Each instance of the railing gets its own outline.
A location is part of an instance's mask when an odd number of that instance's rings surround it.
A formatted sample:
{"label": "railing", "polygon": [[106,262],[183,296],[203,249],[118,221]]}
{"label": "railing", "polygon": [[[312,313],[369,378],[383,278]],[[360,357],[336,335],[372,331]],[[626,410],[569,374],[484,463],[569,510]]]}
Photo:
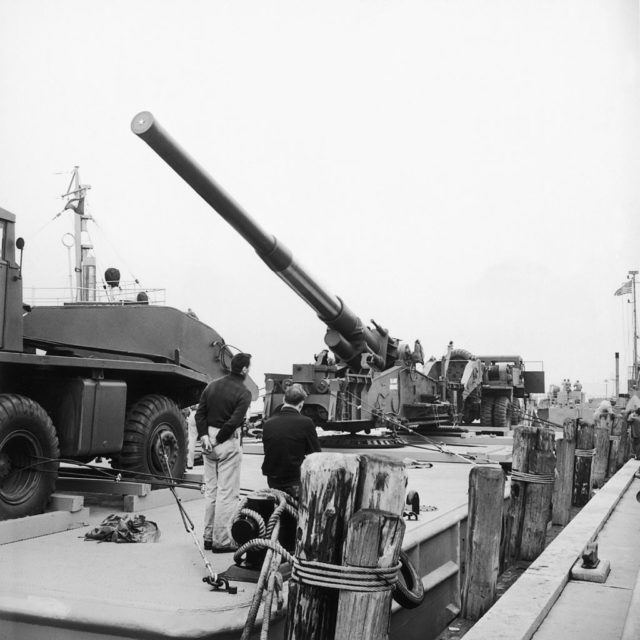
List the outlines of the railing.
{"label": "railing", "polygon": [[77,287],[69,288],[24,288],[23,293],[24,303],[33,306],[57,306],[70,303],[103,304],[129,304],[135,302],[153,304],[166,304],[166,290],[157,288],[147,289],[134,282],[123,282],[117,287],[104,286],[100,288],[83,289]]}

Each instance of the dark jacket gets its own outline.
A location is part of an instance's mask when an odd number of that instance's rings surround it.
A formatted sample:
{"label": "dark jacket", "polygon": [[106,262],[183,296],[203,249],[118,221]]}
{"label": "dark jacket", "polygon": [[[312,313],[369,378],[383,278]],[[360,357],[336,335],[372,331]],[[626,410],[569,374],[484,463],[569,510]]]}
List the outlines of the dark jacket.
{"label": "dark jacket", "polygon": [[229,439],[237,428],[242,425],[251,401],[251,393],[244,383],[244,378],[241,374],[231,373],[209,383],[202,393],[195,417],[197,429],[199,437],[208,434],[208,426],[221,428],[216,437],[217,442],[221,443]]}
{"label": "dark jacket", "polygon": [[264,460],[262,466],[262,471],[265,476],[277,479],[281,484],[296,483],[300,482],[300,468],[305,456],[310,453],[322,451],[313,421],[309,418],[302,415],[293,407],[284,406],[279,412],[267,420],[263,426]]}

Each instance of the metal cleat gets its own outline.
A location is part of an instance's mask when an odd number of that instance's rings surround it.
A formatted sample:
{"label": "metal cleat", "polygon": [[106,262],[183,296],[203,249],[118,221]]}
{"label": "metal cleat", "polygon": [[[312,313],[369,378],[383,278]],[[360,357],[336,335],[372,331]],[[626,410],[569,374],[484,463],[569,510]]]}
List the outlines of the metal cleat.
{"label": "metal cleat", "polygon": [[232,595],[237,593],[237,587],[230,585],[228,580],[221,576],[217,576],[217,579],[211,576],[204,576],[202,581],[212,586],[212,591],[225,591]]}

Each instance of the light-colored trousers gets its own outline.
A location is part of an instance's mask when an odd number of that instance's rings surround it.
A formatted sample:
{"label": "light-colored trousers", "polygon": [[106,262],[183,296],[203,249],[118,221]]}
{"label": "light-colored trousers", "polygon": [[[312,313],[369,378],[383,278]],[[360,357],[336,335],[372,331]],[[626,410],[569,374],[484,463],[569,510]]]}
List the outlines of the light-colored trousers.
{"label": "light-colored trousers", "polygon": [[[212,540],[213,546],[225,546],[235,544],[230,537],[231,520],[239,505],[240,474],[242,455],[238,431],[236,431],[233,436],[221,444],[216,444],[211,452],[203,455],[204,467],[205,495],[204,540]],[[215,438],[220,429],[209,426],[208,432],[212,443],[216,443]]]}
{"label": "light-colored trousers", "polygon": [[195,411],[191,411],[189,417],[187,418],[188,432],[188,442],[187,465],[189,467],[193,467],[194,463],[196,444],[198,438],[198,434],[195,419]]}

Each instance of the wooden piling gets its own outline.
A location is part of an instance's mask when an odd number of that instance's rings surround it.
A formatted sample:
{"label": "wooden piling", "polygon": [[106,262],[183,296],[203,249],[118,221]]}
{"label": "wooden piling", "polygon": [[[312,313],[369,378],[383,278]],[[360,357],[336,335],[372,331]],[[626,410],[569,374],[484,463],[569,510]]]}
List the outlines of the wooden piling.
{"label": "wooden piling", "polygon": [[477,620],[491,607],[494,601],[499,570],[501,532],[503,513],[505,476],[501,468],[490,466],[477,466],[471,469],[469,476],[469,503],[467,523],[467,536],[465,554],[465,574],[462,593],[462,617],[472,620]]}
{"label": "wooden piling", "polygon": [[595,454],[595,440],[594,425],[585,422],[581,422],[577,431],[573,486],[572,503],[574,506],[583,507],[589,501],[591,494],[593,458]]}
{"label": "wooden piling", "polygon": [[617,466],[619,468],[623,466],[629,458],[629,449],[630,445],[629,428],[626,413],[621,416],[617,416],[617,420],[620,425],[620,444],[618,450]]}
{"label": "wooden piling", "polygon": [[517,560],[534,560],[545,547],[547,524],[551,516],[551,501],[554,483],[556,462],[554,450],[555,434],[551,428],[522,426],[515,428],[512,460],[511,497],[507,520],[507,542],[505,563],[508,566]]}
{"label": "wooden piling", "polygon": [[[395,549],[395,540],[398,536],[401,544],[404,525],[391,525],[392,516],[400,516],[403,510],[407,478],[404,463],[400,460],[380,455],[356,455],[332,453],[317,453],[306,457],[301,470],[302,486],[295,554],[301,561],[316,561],[337,565],[343,564],[343,549],[347,536],[347,529],[354,513],[360,509],[372,509],[387,512],[384,529]],[[336,637],[351,637],[353,633],[350,626],[347,630],[337,627],[339,603],[342,597],[337,589],[322,587],[291,580],[285,632],[285,640],[323,640]],[[370,611],[369,593],[352,592],[352,596],[363,601],[357,605],[362,611]],[[384,602],[378,601],[376,606],[390,618],[391,596]],[[371,528],[371,524],[363,525],[357,517],[353,522],[359,534]],[[383,551],[380,562],[387,561],[390,556],[385,543],[377,551]],[[349,564],[357,557],[357,551],[349,550]],[[371,556],[371,549],[361,551],[367,558]],[[342,606],[353,608],[353,603]]]}
{"label": "wooden piling", "polygon": [[367,454],[359,456],[359,475],[355,500],[355,509],[375,509],[390,512],[400,516],[403,511],[405,502],[407,481],[406,468],[402,460],[379,454]]}
{"label": "wooden piling", "polygon": [[[359,567],[380,568],[392,567],[398,563],[405,528],[405,524],[401,516],[385,511],[365,509],[357,512],[350,518],[344,553],[344,565]],[[393,590],[365,592],[345,591],[340,591],[336,625],[337,637],[347,637],[351,640],[387,640],[389,635],[390,618]]]}
{"label": "wooden piling", "polygon": [[576,421],[568,417],[563,424],[563,438],[556,441],[556,475],[552,499],[552,523],[564,526],[571,520],[571,507],[573,484],[574,462],[576,443]]}
{"label": "wooden piling", "polygon": [[609,416],[601,416],[594,426],[595,432],[595,454],[593,462],[592,482],[592,486],[596,488],[600,488],[604,485],[608,464],[611,428],[611,420]]}
{"label": "wooden piling", "polygon": [[607,471],[607,477],[610,477],[614,475],[622,465],[619,461],[620,457],[620,448],[626,444],[622,442],[623,424],[622,416],[616,415],[612,417],[611,424],[610,446],[609,453]]}
{"label": "wooden piling", "polygon": [[[302,486],[297,529],[295,555],[301,559],[341,565],[343,545],[346,537],[348,522],[354,510],[355,491],[359,472],[359,459],[354,455],[335,453],[318,453],[307,456],[301,468],[301,482]],[[324,640],[334,637],[339,592],[334,589],[301,583],[290,580],[285,636],[286,640]]]}

